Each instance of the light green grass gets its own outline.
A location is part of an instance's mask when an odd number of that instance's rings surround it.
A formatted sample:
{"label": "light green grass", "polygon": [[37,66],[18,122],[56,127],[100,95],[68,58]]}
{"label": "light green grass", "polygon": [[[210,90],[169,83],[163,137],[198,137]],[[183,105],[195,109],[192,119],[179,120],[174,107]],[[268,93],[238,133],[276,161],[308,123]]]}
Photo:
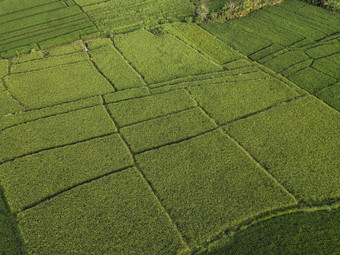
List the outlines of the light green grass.
{"label": "light green grass", "polygon": [[103,106],[89,108],[75,111],[46,118],[41,119],[7,129],[0,134],[0,141],[2,145],[0,149],[0,162],[3,162],[7,160],[27,154],[42,150],[76,142],[98,136],[109,134],[117,131],[109,117]]}
{"label": "light green grass", "polygon": [[150,182],[162,203],[190,245],[194,247],[202,242],[209,240],[224,229],[258,213],[284,206],[295,204],[294,199],[283,190],[256,165],[241,149],[219,130],[217,130],[189,140],[137,155],[136,159],[142,171]]}
{"label": "light green grass", "polygon": [[173,254],[185,247],[178,234],[155,198],[152,192],[135,168],[126,170],[77,187],[18,215],[19,221],[19,226],[29,253],[34,254],[40,254],[59,253],[63,254],[72,253],[82,254],[86,253],[117,254],[161,254],[168,253]]}
{"label": "light green grass", "polygon": [[300,200],[311,203],[336,199],[340,194],[339,184],[340,179],[340,175],[338,170],[340,165],[339,157],[340,139],[338,131],[340,128],[339,113],[312,97],[306,97],[290,103],[279,106],[270,110],[226,126],[226,130],[236,139],[266,167],[271,174]]}
{"label": "light green grass", "polygon": [[145,30],[139,30],[134,32],[117,36],[113,39],[118,48],[128,60],[144,77],[146,82],[150,84],[174,79],[191,75],[222,70],[221,67],[205,58],[196,51],[174,37],[168,34],[157,36]]}
{"label": "light green grass", "polygon": [[69,146],[41,152],[0,165],[0,173],[1,183],[7,193],[5,193],[9,206],[13,212],[19,211],[28,206],[38,202],[43,199],[80,183],[91,179],[132,165],[132,158],[128,151],[127,147],[117,134],[108,136],[79,143]]}

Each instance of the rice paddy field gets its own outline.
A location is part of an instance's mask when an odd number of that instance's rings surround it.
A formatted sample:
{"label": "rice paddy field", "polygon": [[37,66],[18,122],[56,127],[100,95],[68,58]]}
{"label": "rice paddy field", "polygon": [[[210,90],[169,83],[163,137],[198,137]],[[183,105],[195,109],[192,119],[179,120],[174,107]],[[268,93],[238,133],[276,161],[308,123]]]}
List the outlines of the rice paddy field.
{"label": "rice paddy field", "polygon": [[[296,0],[286,0],[278,5],[265,7],[244,17],[224,23],[200,23],[184,22],[195,15],[195,2],[188,0],[0,0],[0,255],[25,254],[182,254],[340,254],[340,33],[340,14]],[[214,5],[219,6],[222,1],[215,1]]]}

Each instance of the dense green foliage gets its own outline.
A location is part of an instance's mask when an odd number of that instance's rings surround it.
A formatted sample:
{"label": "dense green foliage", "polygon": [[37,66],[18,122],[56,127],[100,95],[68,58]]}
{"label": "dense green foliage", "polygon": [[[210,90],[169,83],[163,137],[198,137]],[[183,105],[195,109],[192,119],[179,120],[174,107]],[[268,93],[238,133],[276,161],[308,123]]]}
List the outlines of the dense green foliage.
{"label": "dense green foliage", "polygon": [[236,233],[232,236],[226,236],[216,243],[204,251],[197,254],[201,255],[228,255],[251,254],[337,254],[339,251],[338,241],[340,237],[339,227],[340,223],[340,210],[337,209],[329,211],[299,212],[275,217],[258,223]]}

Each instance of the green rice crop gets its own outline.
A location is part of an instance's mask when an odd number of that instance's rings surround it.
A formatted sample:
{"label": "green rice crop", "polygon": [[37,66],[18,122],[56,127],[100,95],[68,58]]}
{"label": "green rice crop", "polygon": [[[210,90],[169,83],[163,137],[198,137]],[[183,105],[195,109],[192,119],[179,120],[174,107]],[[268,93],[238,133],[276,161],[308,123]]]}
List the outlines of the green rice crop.
{"label": "green rice crop", "polygon": [[132,158],[126,146],[117,133],[113,135],[87,141],[68,146],[45,151],[14,160],[0,165],[0,173],[1,183],[6,191],[6,197],[10,207],[13,212],[19,211],[48,197],[88,180],[132,165]]}
{"label": "green rice crop", "polygon": [[321,99],[331,106],[340,111],[340,83],[338,83],[334,85],[321,90],[316,95]]}
{"label": "green rice crop", "polygon": [[200,136],[178,143],[136,155],[137,161],[142,171],[151,184],[166,210],[188,242],[192,246],[198,245],[202,242],[209,240],[216,234],[248,217],[250,217],[262,212],[280,207],[295,204],[294,199],[271,179],[233,142],[219,129]]}
{"label": "green rice crop", "polygon": [[315,60],[312,66],[314,68],[333,77],[338,80],[340,79],[340,67],[339,69],[340,63],[340,53],[333,55]]}
{"label": "green rice crop", "polygon": [[226,126],[227,131],[241,143],[271,174],[301,201],[312,203],[313,202],[327,201],[337,198],[340,193],[339,185],[340,179],[340,172],[338,171],[340,164],[339,157],[340,139],[338,132],[340,128],[339,113],[316,99],[309,96],[277,107],[243,120],[240,120]]}
{"label": "green rice crop", "polygon": [[[117,36],[113,39],[118,48],[128,60],[143,76],[146,82],[150,84],[174,79],[186,76],[222,70],[223,68],[205,58],[196,51],[190,47],[169,34],[165,34],[158,36],[144,30],[139,30],[134,32]],[[143,41],[143,44],[138,42]],[[161,68],[165,66],[168,68]]]}
{"label": "green rice crop", "polygon": [[2,130],[22,123],[29,122],[39,119],[72,111],[79,110],[84,108],[88,108],[92,106],[102,105],[102,100],[100,96],[96,96],[76,101],[44,108],[28,111],[16,112],[16,114],[9,114],[0,119],[0,129]]}
{"label": "green rice crop", "polygon": [[223,41],[229,45],[247,55],[252,54],[266,47],[270,46],[270,42],[250,33],[240,29],[232,25],[235,21],[229,21],[228,24],[200,24],[200,26],[215,35]]}
{"label": "green rice crop", "polygon": [[299,95],[299,94],[278,80],[274,79],[264,79],[266,80],[250,81],[242,81],[231,83],[224,85],[216,84],[218,85],[209,85],[193,87],[189,87],[190,92],[203,108],[220,124],[245,116],[283,101],[290,99]]}
{"label": "green rice crop", "polygon": [[121,129],[121,132],[134,152],[138,152],[171,143],[191,137],[212,129],[217,126],[208,118],[200,108],[193,108],[179,113],[166,116],[139,123],[131,126],[126,127]]}
{"label": "green rice crop", "polygon": [[8,72],[8,61],[5,59],[0,59],[0,79],[2,79]]}
{"label": "green rice crop", "polygon": [[2,145],[0,149],[0,163],[24,155],[47,149],[77,142],[83,140],[112,133],[117,131],[109,117],[103,106],[98,106],[90,108],[74,111],[67,113],[40,119],[10,128],[0,133],[0,141]]}
{"label": "green rice crop", "polygon": [[281,54],[277,56],[271,60],[265,63],[266,66],[274,70],[275,71],[280,72],[287,68],[288,68],[293,65],[306,60],[310,58],[304,53],[300,51],[288,51],[288,52]]}
{"label": "green rice crop", "polygon": [[114,85],[118,90],[140,87],[144,85],[144,83],[141,77],[125,60],[113,45],[110,39],[107,39],[107,45],[97,49],[91,50],[91,56],[93,60],[101,71]]}
{"label": "green rice crop", "polygon": [[240,58],[240,54],[219,40],[214,36],[210,34],[195,24],[183,23],[173,23],[170,25],[165,27],[166,31],[171,33],[188,43],[201,52],[206,54],[216,60],[219,64],[223,64],[234,61]]}
{"label": "green rice crop", "polygon": [[312,93],[314,93],[328,86],[336,83],[336,80],[314,69],[310,68],[307,68],[297,72],[289,78],[303,88]]}
{"label": "green rice crop", "polygon": [[20,238],[18,234],[17,225],[13,216],[8,210],[7,206],[6,205],[6,201],[2,198],[4,198],[1,187],[0,188],[0,250],[2,254],[15,254],[19,255],[24,254],[24,250],[22,246]]}
{"label": "green rice crop", "polygon": [[114,91],[113,87],[98,73],[89,60],[85,62],[73,63],[47,68],[29,72],[15,74],[5,77],[5,81],[9,89],[23,104],[29,108],[39,108],[72,101],[86,97],[108,93]]}
{"label": "green rice crop", "polygon": [[79,62],[84,61],[88,61],[88,57],[86,53],[84,52],[80,52],[74,54],[68,55],[64,55],[39,59],[32,61],[28,61],[21,63],[15,64],[11,66],[11,74],[14,73],[27,72],[44,69],[47,68],[61,65],[65,65],[71,63]]}
{"label": "green rice crop", "polygon": [[109,110],[120,127],[136,123],[150,119],[163,116],[172,113],[180,111],[194,107],[197,104],[190,98],[189,94],[182,90],[175,91],[157,95],[143,97],[124,101],[110,104],[107,106]]}
{"label": "green rice crop", "polygon": [[18,102],[13,99],[9,93],[9,92],[4,89],[3,86],[0,85],[0,106],[1,104],[0,111],[0,117],[8,114],[17,112],[21,110],[23,110],[22,109],[18,103]]}
{"label": "green rice crop", "polygon": [[78,254],[91,253],[112,254],[126,254],[139,253],[143,251],[150,254],[163,254],[168,253],[172,254],[185,249],[184,244],[175,228],[172,224],[147,184],[135,169],[131,168],[74,188],[59,195],[33,208],[18,214],[19,226],[29,253],[41,254],[58,253],[66,254],[71,252]]}
{"label": "green rice crop", "polygon": [[202,255],[228,255],[251,254],[336,254],[339,250],[337,243],[340,238],[338,227],[339,227],[340,209],[328,211],[301,212],[295,213],[280,216],[256,223],[248,228],[237,232],[231,237],[226,236],[217,243],[213,245],[203,252],[197,254]]}

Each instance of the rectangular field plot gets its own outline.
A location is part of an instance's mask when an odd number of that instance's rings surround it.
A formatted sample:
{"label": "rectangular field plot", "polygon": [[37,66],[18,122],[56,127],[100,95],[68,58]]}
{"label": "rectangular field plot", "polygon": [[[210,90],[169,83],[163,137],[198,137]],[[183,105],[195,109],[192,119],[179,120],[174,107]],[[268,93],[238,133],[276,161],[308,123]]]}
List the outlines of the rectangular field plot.
{"label": "rectangular field plot", "polygon": [[276,79],[272,78],[268,79],[253,81],[240,81],[232,83],[198,86],[188,88],[194,97],[199,103],[218,123],[222,124],[247,115],[268,107],[275,104],[289,99],[298,96],[299,94],[282,82]]}
{"label": "rectangular field plot", "polygon": [[174,0],[170,1],[164,0],[132,0],[128,1],[124,0],[94,1],[75,0],[79,5],[83,6],[83,10],[89,15],[101,32],[106,33],[117,33],[132,30],[150,24],[157,24],[161,22],[163,23],[167,21],[182,20],[188,16],[193,16],[195,13],[195,6],[188,0]]}
{"label": "rectangular field plot", "polygon": [[118,90],[134,88],[143,86],[144,82],[141,77],[127,62],[123,57],[112,44],[111,39],[102,39],[107,41],[104,47],[92,50],[90,46],[90,53],[93,60],[101,71],[114,85]]}
{"label": "rectangular field plot", "polygon": [[175,91],[157,95],[143,97],[120,102],[116,103],[109,104],[108,107],[109,111],[112,113],[113,117],[120,127],[159,117],[172,113],[180,111],[194,107],[196,104],[190,97],[188,93],[183,90]]}
{"label": "rectangular field plot", "polygon": [[207,241],[226,228],[236,224],[246,218],[271,209],[294,204],[294,200],[287,192],[283,190],[258,167],[241,149],[219,130],[207,133],[207,134],[178,143],[136,155],[137,162],[148,180],[161,200],[163,205],[190,245],[194,247],[202,242]]}
{"label": "rectangular field plot", "polygon": [[338,112],[332,109],[313,97],[306,97],[290,103],[269,110],[243,120],[238,121],[226,126],[227,131],[245,147],[258,160],[271,172],[273,176],[301,201],[313,202],[320,201],[326,201],[338,198],[340,194],[340,189],[339,185],[340,181],[340,160],[339,156],[340,140],[340,116]]}
{"label": "rectangular field plot", "polygon": [[110,175],[72,189],[34,207],[18,214],[19,227],[29,254],[67,254],[71,251],[77,254],[140,254],[142,250],[147,254],[174,254],[186,248],[174,226],[170,221],[149,187],[140,174],[135,169],[132,168]]}
{"label": "rectangular field plot", "polygon": [[18,157],[39,151],[64,145],[87,139],[112,133],[117,131],[109,117],[103,106],[98,106],[90,108],[84,109],[45,118],[15,126],[0,133],[0,163]]}
{"label": "rectangular field plot", "polygon": [[195,24],[185,23],[173,23],[164,27],[166,31],[177,36],[182,40],[186,42],[196,48],[201,52],[206,54],[216,60],[219,64],[223,64],[234,61],[242,57],[241,55],[221,41],[214,36],[209,33]]}
{"label": "rectangular field plot", "polygon": [[311,68],[308,68],[301,70],[288,78],[297,84],[311,93],[315,93],[324,88],[336,83],[335,79],[316,70]]}
{"label": "rectangular field plot", "polygon": [[271,45],[271,42],[259,37],[259,36],[243,30],[233,25],[232,26],[233,22],[237,22],[239,20],[231,21],[226,24],[209,24],[203,23],[199,25],[211,33],[215,35],[223,41],[234,48],[247,55],[253,54],[254,53]]}
{"label": "rectangular field plot", "polygon": [[38,70],[29,72],[13,74],[5,77],[5,81],[11,93],[29,108],[37,108],[49,106],[76,100],[91,96],[98,95],[114,91],[114,89],[98,71],[95,68],[90,61],[85,61],[86,62],[72,63]]}
{"label": "rectangular field plot", "polygon": [[[76,5],[71,6],[67,6],[64,1],[49,1],[41,0],[23,4],[21,0],[5,0],[0,3],[0,10],[4,10],[0,17],[0,50],[1,56],[6,57],[17,55],[17,53],[23,53],[28,52],[33,48],[32,44],[40,43],[42,48],[55,45],[61,42],[64,43],[80,39],[80,36],[96,32],[98,31],[94,25],[89,19],[87,15]],[[9,1],[11,4],[11,9],[10,6]]]}
{"label": "rectangular field plot", "polygon": [[204,113],[200,108],[194,108],[179,113],[170,115],[147,121],[134,125],[126,127],[121,129],[121,132],[134,152],[138,152],[167,144],[188,138],[189,137],[194,136],[211,129],[215,128],[216,126]]}
{"label": "rectangular field plot", "polygon": [[301,51],[296,51],[292,50],[294,51],[289,51],[279,55],[270,60],[265,63],[266,66],[272,69],[277,72],[280,72],[286,69],[295,64],[308,60],[310,58],[306,54]]}
{"label": "rectangular field plot", "polygon": [[31,155],[0,165],[0,176],[7,200],[12,212],[16,212],[45,198],[83,182],[128,166],[132,166],[133,162],[126,146],[117,133],[113,135],[95,139],[60,148],[45,151]]}
{"label": "rectangular field plot", "polygon": [[340,83],[338,83],[334,85],[324,89],[318,92],[316,95],[326,103],[339,111],[340,111]]}
{"label": "rectangular field plot", "polygon": [[114,39],[116,46],[134,67],[144,76],[145,80],[148,84],[157,83],[183,77],[222,70],[222,67],[209,60],[187,45],[170,34],[155,35],[145,30],[139,30],[127,34],[117,35]]}
{"label": "rectangular field plot", "polygon": [[3,59],[1,60],[0,58],[0,79],[2,79],[8,72],[8,66],[9,68],[8,60]]}

